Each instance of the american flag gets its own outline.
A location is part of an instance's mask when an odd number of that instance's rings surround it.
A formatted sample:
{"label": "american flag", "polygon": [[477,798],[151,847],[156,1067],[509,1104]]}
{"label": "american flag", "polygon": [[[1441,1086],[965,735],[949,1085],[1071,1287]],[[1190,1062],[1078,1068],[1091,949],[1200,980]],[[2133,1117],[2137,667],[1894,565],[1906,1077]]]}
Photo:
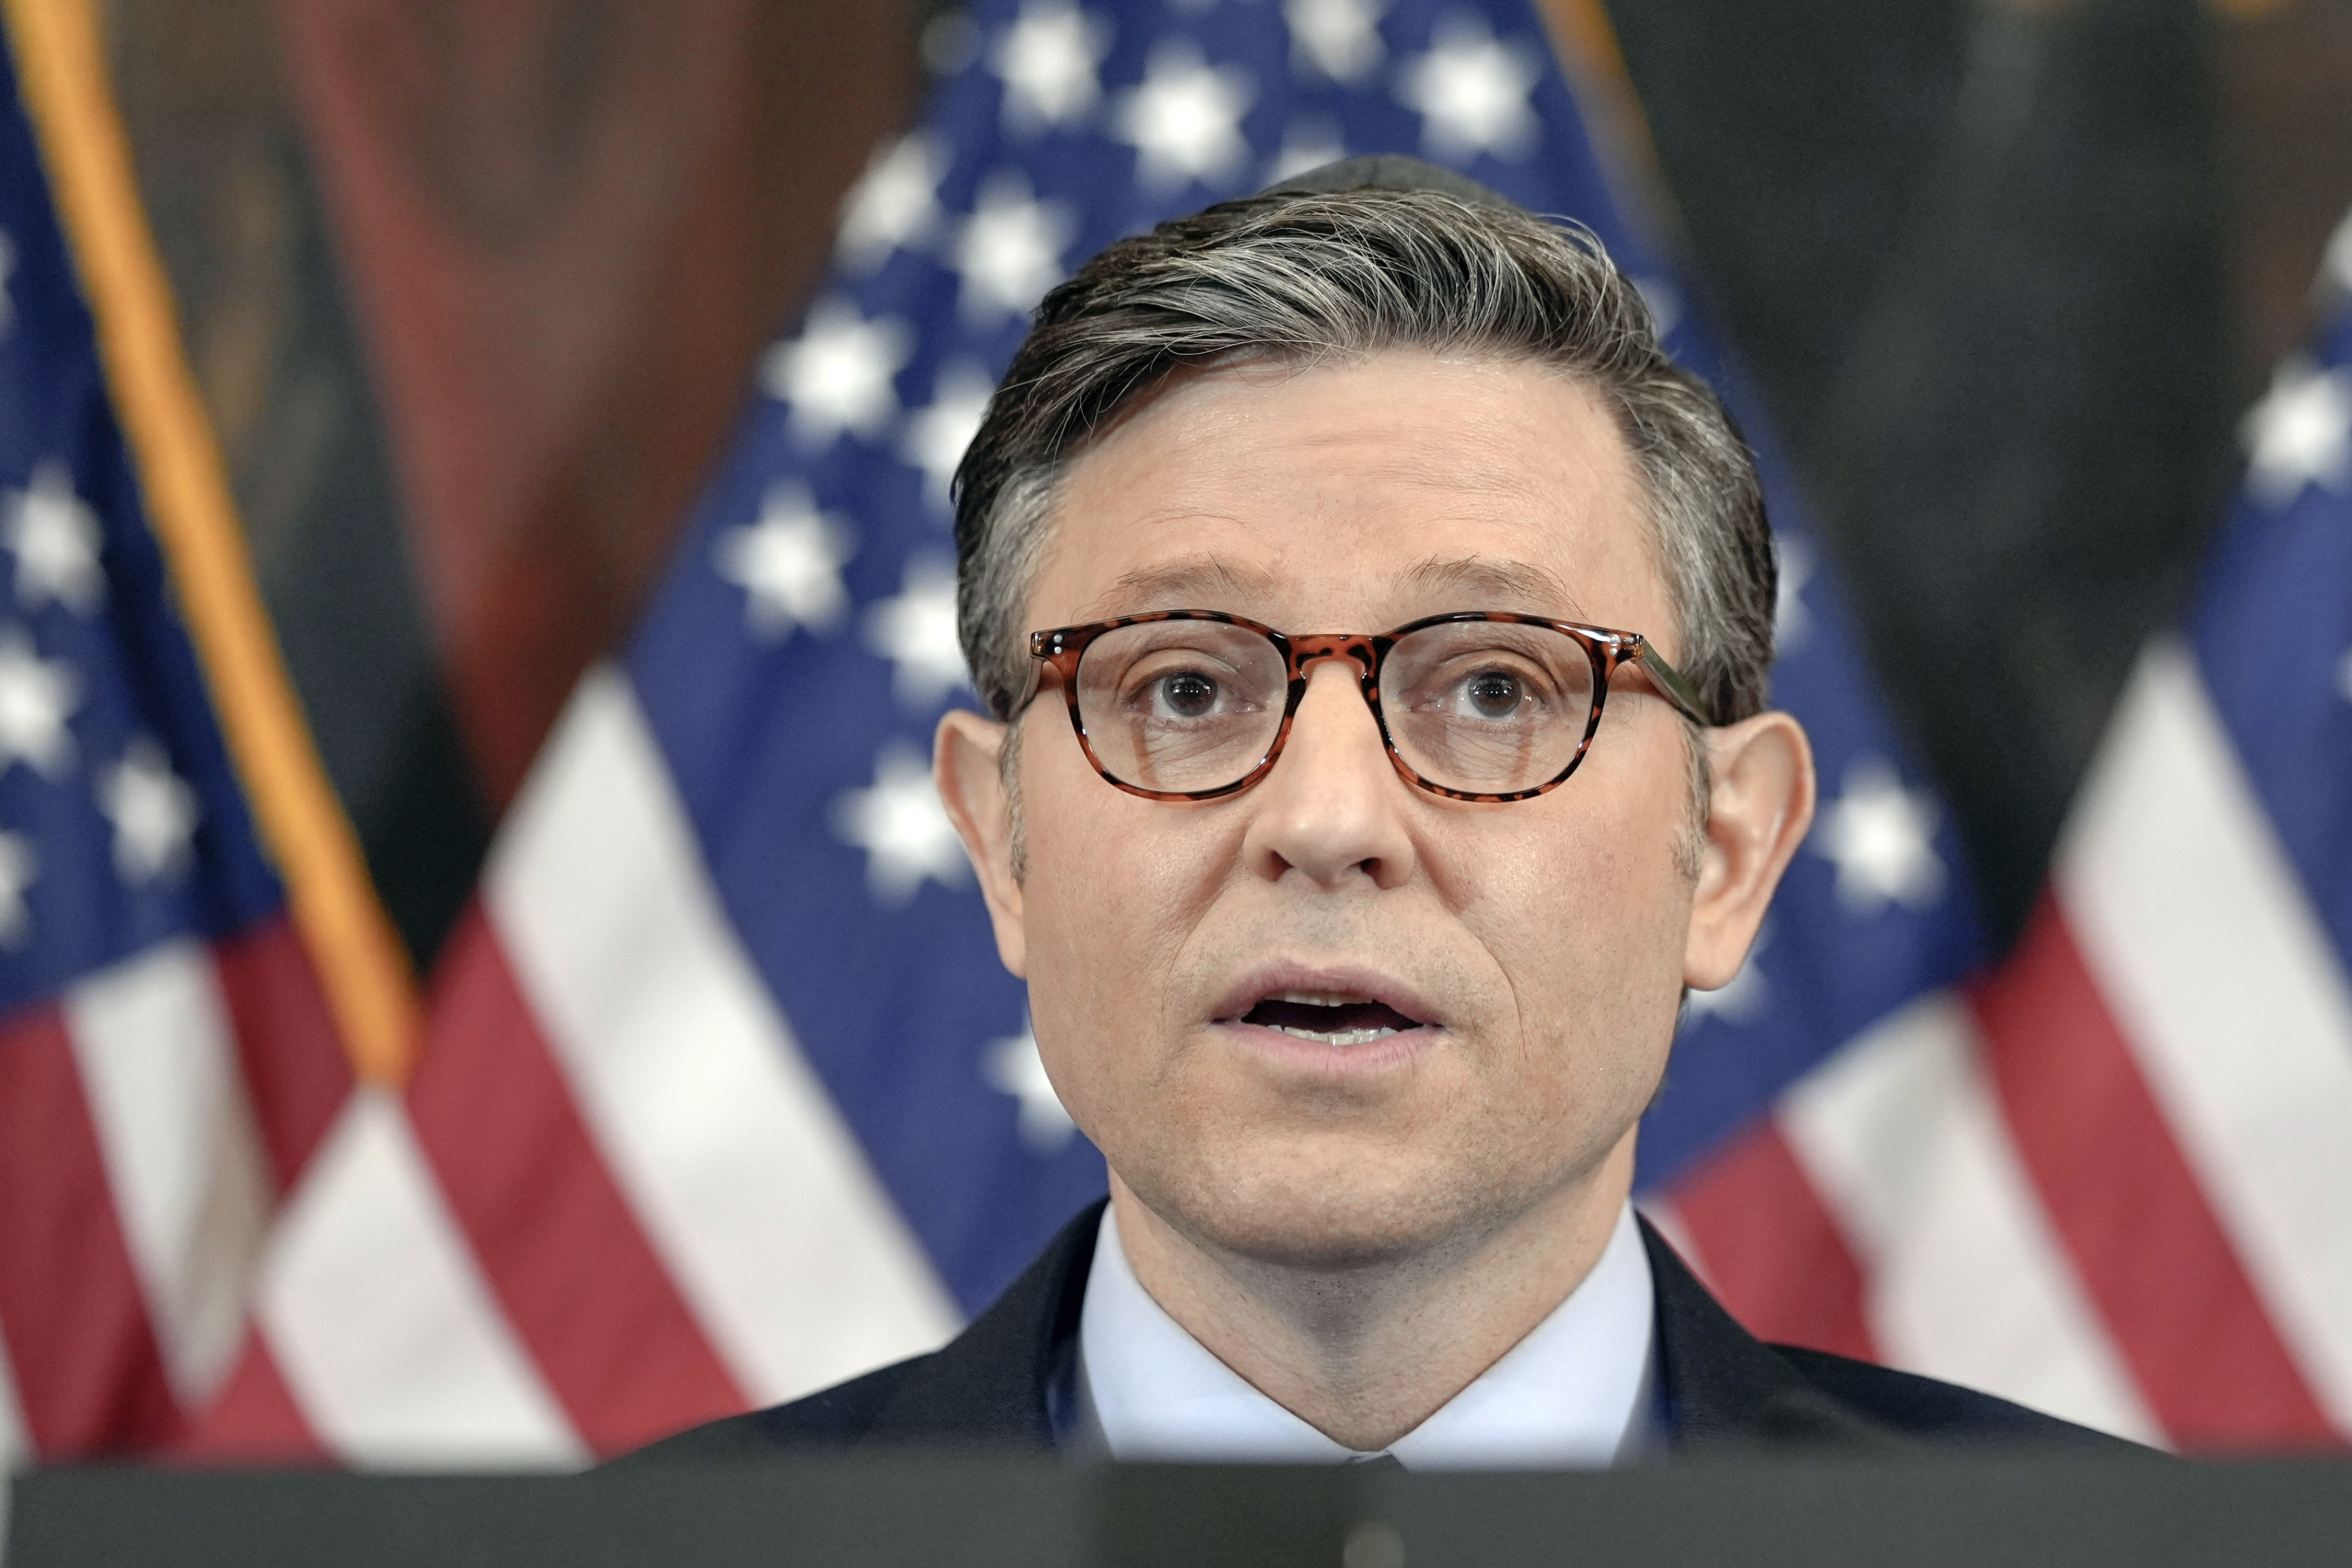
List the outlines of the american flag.
{"label": "american flag", "polygon": [[238,1352],[252,1278],[279,1198],[295,1182],[351,1083],[331,1012],[247,804],[110,398],[91,322],[11,71],[0,108],[0,1468],[26,1458],[159,1449],[182,1439],[215,1398]]}
{"label": "american flag", "polygon": [[[931,36],[941,70],[922,124],[879,152],[845,211],[832,277],[789,335],[630,647],[584,681],[503,828],[476,906],[434,977],[414,1073],[398,1089],[338,1082],[289,1159],[260,1109],[243,1249],[218,1257],[222,1300],[250,1301],[240,1349],[232,1312],[180,1409],[221,1388],[194,1431],[118,1429],[93,1444],[31,1420],[29,1366],[129,1389],[58,1325],[80,1320],[46,1260],[143,1222],[106,1160],[64,1176],[38,1140],[80,1138],[103,1152],[104,1081],[69,1042],[34,1100],[0,1098],[0,1322],[36,1453],[167,1443],[192,1454],[567,1465],[939,1343],[978,1310],[1104,1181],[1042,1069],[923,761],[946,705],[969,699],[955,639],[948,480],[1031,305],[1073,266],[1119,235],[1346,153],[1414,152],[1594,229],[1671,326],[1670,344],[1717,381],[1758,440],[1784,558],[1776,696],[1812,734],[1824,775],[1822,821],[1741,977],[1697,999],[1644,1129],[1645,1200],[1757,1326],[1958,1377],[2112,1428],[2189,1442],[2352,1427],[2329,1367],[2352,1333],[2352,1245],[2320,1233],[2352,1144],[2340,908],[2332,926],[2281,871],[2291,836],[2241,783],[2240,837],[2273,844],[2250,904],[2220,897],[2203,843],[2209,801],[2172,808],[2193,824],[2150,855],[2076,832],[2056,878],[2074,946],[2045,932],[1992,979],[1961,987],[1983,956],[1948,820],[1895,739],[1790,484],[1671,267],[1631,215],[1538,16],[1507,0],[989,1]],[[255,917],[305,975],[192,675],[179,727],[149,721],[198,806],[187,882],[255,867]],[[11,1030],[79,1039],[75,997],[169,949],[155,936],[18,987],[17,954],[40,937],[38,881],[27,883],[25,946],[6,950]],[[2226,1395],[2225,1377],[2179,1349],[2271,1338],[2305,1405],[2232,1405],[2216,1423],[2182,1418],[2168,1364]],[[2105,1035],[2027,986],[2053,950],[2087,956],[2104,985],[2119,946],[2172,991],[2113,1006]],[[2260,518],[2333,507],[2337,570],[2287,570],[2305,602],[2333,587],[2334,647],[2348,643],[2341,484],[2344,418],[2331,468],[2282,501],[2257,459]],[[10,862],[59,877],[75,844],[18,810],[16,790],[58,788],[27,763],[0,776]],[[2093,926],[2071,865],[2193,874],[2194,901],[2108,880],[2134,925]],[[2336,723],[2333,762],[2281,761],[2315,810],[2333,807],[2342,866],[2346,716],[2316,700],[2309,724]],[[2224,645],[2266,713],[2298,675],[2278,626]],[[2178,1195],[2148,1172],[2173,1158],[2220,1252],[2183,1253],[2146,1206]],[[246,1043],[241,1013],[220,1052],[223,1103],[261,1107],[272,1066]],[[72,468],[83,501],[105,518],[108,612],[143,534]],[[19,1241],[20,1164],[72,1190],[66,1218]],[[2136,800],[2182,777],[2116,750],[2085,797]],[[188,924],[178,949],[224,977],[243,925]],[[202,1098],[129,1081],[150,1122],[185,1125]],[[2282,922],[2305,936],[2293,1016],[2279,1013]],[[13,608],[36,658],[58,659],[55,615]],[[74,862],[78,887],[116,869],[110,846]],[[142,1323],[167,1297],[139,1281],[124,1298]],[[2212,1257],[2237,1260],[2239,1291],[2210,1286]],[[2180,936],[2163,916],[2220,921],[2213,936]],[[149,1022],[132,1050],[183,1051]]]}
{"label": "american flag", "polygon": [[1681,1179],[1667,1207],[1732,1302],[1759,1331],[1980,1385],[2095,1426],[2193,1451],[2342,1447],[2352,1428],[2352,219],[2328,251],[2328,327],[2312,352],[2289,361],[2243,423],[2246,478],[2182,625],[2145,650],[2058,847],[2044,898],[2016,949],[1991,974],[1899,1009],[1778,1098],[1767,1118]]}

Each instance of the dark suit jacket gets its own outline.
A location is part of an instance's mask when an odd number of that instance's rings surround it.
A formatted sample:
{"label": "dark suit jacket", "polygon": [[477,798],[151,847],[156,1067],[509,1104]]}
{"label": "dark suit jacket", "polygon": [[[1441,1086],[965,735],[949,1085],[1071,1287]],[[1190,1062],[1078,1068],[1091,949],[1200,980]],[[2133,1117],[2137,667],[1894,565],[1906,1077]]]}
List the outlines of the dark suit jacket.
{"label": "dark suit jacket", "polygon": [[[1745,1332],[1646,1221],[1642,1227],[1655,1284],[1658,1368],[1675,1452],[1790,1446],[1895,1454],[1934,1441],[2033,1443],[2095,1451],[2147,1452],[2133,1445],[1971,1390],[1820,1352],[1764,1344]],[[1045,1450],[1054,1446],[1048,1401],[1073,1353],[1102,1206],[1098,1202],[1072,1222],[990,1308],[948,1345],[786,1405],[709,1423],[641,1450],[633,1459],[736,1459],[792,1448],[845,1448],[887,1446],[976,1446]]]}

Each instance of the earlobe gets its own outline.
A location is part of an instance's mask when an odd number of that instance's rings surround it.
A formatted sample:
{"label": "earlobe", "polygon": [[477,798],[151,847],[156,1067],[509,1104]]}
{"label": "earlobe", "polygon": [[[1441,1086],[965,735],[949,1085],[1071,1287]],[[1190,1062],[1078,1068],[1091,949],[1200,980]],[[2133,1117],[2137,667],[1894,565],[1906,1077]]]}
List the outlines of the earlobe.
{"label": "earlobe", "polygon": [[993,926],[1003,963],[1016,977],[1025,977],[1025,931],[1022,887],[1013,872],[1013,831],[1011,804],[1001,765],[1009,727],[965,710],[951,710],[942,716],[935,732],[934,777],[941,801],[975,871]]}
{"label": "earlobe", "polygon": [[1703,867],[1694,898],[1685,953],[1685,984],[1706,991],[1729,983],[1743,962],[1779,882],[1811,828],[1815,799],[1815,777],[1809,742],[1798,722],[1784,713],[1769,712],[1708,733],[1712,782]]}

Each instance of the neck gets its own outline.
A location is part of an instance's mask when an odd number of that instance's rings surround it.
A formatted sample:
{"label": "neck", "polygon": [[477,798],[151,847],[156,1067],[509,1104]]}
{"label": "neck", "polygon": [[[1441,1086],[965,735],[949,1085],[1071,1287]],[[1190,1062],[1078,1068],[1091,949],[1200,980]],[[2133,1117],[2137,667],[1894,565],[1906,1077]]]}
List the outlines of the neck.
{"label": "neck", "polygon": [[1556,1309],[1591,1272],[1606,1245],[1632,1185],[1632,1134],[1598,1168],[1467,1244],[1456,1239],[1343,1270],[1294,1265],[1242,1256],[1191,1237],[1149,1207],[1113,1173],[1109,1183],[1120,1241],[1139,1282],[1167,1313],[1226,1365],[1273,1400],[1347,1448],[1365,1452],[1384,1449],[1459,1394]]}

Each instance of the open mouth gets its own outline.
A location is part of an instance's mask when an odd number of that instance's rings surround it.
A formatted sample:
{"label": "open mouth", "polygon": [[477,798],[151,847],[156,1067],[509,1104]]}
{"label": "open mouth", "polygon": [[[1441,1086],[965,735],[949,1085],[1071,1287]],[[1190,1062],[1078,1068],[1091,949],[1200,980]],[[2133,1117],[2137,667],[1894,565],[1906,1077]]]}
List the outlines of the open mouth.
{"label": "open mouth", "polygon": [[1285,991],[1262,998],[1239,1020],[1322,1044],[1342,1046],[1361,1045],[1423,1026],[1386,1004],[1343,993]]}

